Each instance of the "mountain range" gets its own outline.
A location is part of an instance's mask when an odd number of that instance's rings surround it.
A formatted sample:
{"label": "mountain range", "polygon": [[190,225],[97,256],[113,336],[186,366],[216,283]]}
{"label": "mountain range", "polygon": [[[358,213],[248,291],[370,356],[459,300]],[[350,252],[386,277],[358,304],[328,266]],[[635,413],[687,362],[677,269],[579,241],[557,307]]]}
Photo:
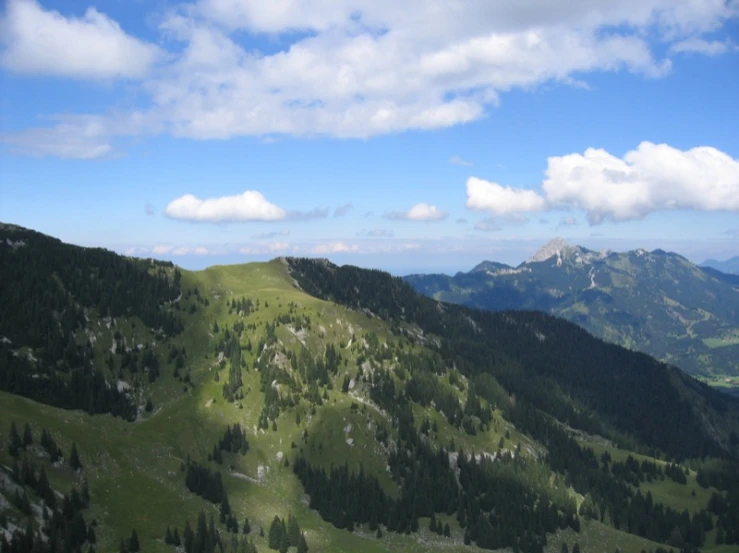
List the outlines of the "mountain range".
{"label": "mountain range", "polygon": [[700,264],[701,267],[708,267],[719,271],[725,273],[739,275],[739,255],[723,261],[721,261],[714,259],[709,259]]}
{"label": "mountain range", "polygon": [[566,320],[536,311],[485,311],[437,301],[414,292],[407,283],[384,272],[295,257],[188,272],[170,263],[121,256],[102,249],[79,248],[22,227],[0,224],[0,547],[2,551],[247,552],[276,550],[295,552],[469,552],[504,549],[529,553],[572,551],[739,551],[739,401],[654,358],[602,341]]}
{"label": "mountain range", "polygon": [[529,259],[516,267],[485,260],[469,272],[453,275],[411,275],[404,278],[416,290],[437,300],[497,311],[527,309],[543,311],[574,322],[604,340],[647,353],[691,373],[720,379],[726,376],[739,376],[739,278],[710,268],[699,267],[678,254],[657,250],[651,252],[641,249],[626,252],[594,251],[571,245],[558,238],[546,244]]}

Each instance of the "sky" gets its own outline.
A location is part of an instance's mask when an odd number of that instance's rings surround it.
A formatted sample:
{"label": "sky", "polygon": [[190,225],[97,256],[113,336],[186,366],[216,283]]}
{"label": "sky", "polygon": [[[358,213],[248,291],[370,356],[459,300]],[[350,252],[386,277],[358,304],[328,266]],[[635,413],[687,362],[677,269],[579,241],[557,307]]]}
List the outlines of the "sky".
{"label": "sky", "polygon": [[518,265],[554,235],[593,249],[663,249],[677,252],[696,262],[739,254],[739,0],[404,0],[189,0],[5,0],[0,7],[0,221],[34,229],[79,245],[104,247],[129,255],[167,259],[189,269],[292,255],[317,257],[399,273],[466,271],[484,259]]}

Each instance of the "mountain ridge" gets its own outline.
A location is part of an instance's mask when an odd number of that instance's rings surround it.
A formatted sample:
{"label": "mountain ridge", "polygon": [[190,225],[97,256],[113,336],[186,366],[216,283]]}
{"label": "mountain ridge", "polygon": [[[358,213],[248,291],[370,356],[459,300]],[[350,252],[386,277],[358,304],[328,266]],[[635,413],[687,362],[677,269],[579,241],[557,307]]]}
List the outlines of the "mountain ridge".
{"label": "mountain ridge", "polygon": [[693,374],[739,376],[739,363],[735,354],[739,349],[739,282],[732,276],[697,267],[681,255],[656,249],[651,252],[641,249],[618,253],[607,250],[596,252],[555,239],[544,246],[531,258],[515,267],[484,261],[467,273],[458,273],[452,277],[444,275],[409,275],[403,278],[420,292],[440,300],[493,310],[514,309],[536,309],[557,315],[577,323],[601,338],[652,354]]}
{"label": "mountain ridge", "polygon": [[[27,522],[38,536],[45,522],[26,518],[5,483],[20,487],[38,510],[45,500],[17,472],[3,468],[29,460],[36,475],[42,466],[58,491],[89,485],[91,500],[81,511],[85,525],[94,518],[99,549],[112,550],[135,529],[143,551],[172,552],[166,528],[198,528],[202,539],[219,540],[225,552],[276,547],[281,518],[294,528],[296,518],[312,551],[472,552],[509,547],[534,553],[577,542],[637,553],[669,542],[674,526],[694,545],[715,543],[714,535],[689,530],[706,518],[730,526],[728,515],[706,510],[711,492],[730,498],[718,475],[739,456],[739,403],[649,357],[604,343],[570,323],[538,312],[491,313],[439,302],[414,293],[403,281],[381,271],[336,266],[325,260],[281,258],[269,262],[216,267],[194,272],[70,246],[31,231],[16,231],[27,244],[15,252],[0,228],[0,296],[37,294],[3,319],[3,333],[15,321],[59,320],[60,347],[33,342],[36,332],[21,333],[0,345],[0,375],[48,375],[24,380],[0,378],[0,400],[0,428],[29,426],[34,440],[46,430],[66,454],[55,464],[31,444],[27,447],[0,439],[0,493],[12,505],[5,518],[19,529]],[[112,389],[119,389],[136,414],[95,411],[95,395],[80,394],[73,405],[50,406],[54,396],[38,396],[33,388],[54,375],[61,383],[77,371],[98,376]],[[142,294],[155,313],[118,310],[105,293],[89,304],[99,287],[112,287],[123,297]],[[664,478],[678,486],[682,499],[673,499],[662,490]],[[76,444],[83,468],[73,471],[68,451]],[[630,527],[626,521],[641,518],[654,522],[652,529]],[[643,498],[653,493],[658,510],[645,512]],[[173,319],[169,332],[157,328],[158,320]],[[56,306],[81,316],[60,319]],[[600,521],[595,511],[614,513]],[[679,511],[690,508],[687,523]]]}

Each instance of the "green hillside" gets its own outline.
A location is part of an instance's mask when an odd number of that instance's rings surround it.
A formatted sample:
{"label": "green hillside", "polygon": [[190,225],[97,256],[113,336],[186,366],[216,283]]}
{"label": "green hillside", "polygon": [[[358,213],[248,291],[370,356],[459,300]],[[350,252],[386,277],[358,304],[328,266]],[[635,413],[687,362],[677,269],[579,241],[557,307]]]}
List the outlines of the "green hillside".
{"label": "green hillside", "polygon": [[[168,528],[184,541],[186,521],[194,532],[189,552],[269,550],[270,541],[279,549],[340,552],[520,550],[561,551],[562,543],[588,551],[642,551],[666,547],[739,552],[736,518],[739,404],[652,359],[596,340],[573,325],[536,313],[487,313],[439,303],[413,293],[408,286],[386,274],[310,260],[285,259],[192,272],[165,265],[67,245],[31,231],[5,226],[0,229],[0,296],[3,306],[0,327],[0,539],[2,550],[134,550],[133,529],[142,552],[175,551],[165,540]],[[42,466],[56,499],[38,490]],[[285,539],[273,523],[275,515],[286,521]],[[735,544],[714,549],[720,527],[723,541]],[[83,468],[74,470],[73,444]]]}
{"label": "green hillside", "polygon": [[547,312],[574,322],[600,338],[635,350],[642,351],[691,373],[713,381],[739,376],[739,282],[734,275],[726,275],[710,268],[698,267],[679,255],[662,251],[596,252],[556,239],[546,245],[529,260],[515,268],[492,262],[483,262],[468,273],[459,273],[452,277],[444,275],[410,275],[405,280],[418,291],[439,300],[490,310],[531,309]]}

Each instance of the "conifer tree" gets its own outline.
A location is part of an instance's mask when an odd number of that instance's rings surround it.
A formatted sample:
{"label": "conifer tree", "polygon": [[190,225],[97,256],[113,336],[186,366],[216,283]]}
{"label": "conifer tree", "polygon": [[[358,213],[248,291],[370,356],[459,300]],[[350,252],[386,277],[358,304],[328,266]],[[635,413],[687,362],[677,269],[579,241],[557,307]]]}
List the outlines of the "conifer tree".
{"label": "conifer tree", "polygon": [[140,550],[140,546],[138,537],[135,529],[133,529],[128,543],[128,551],[131,553],[138,553]]}
{"label": "conifer tree", "polygon": [[17,457],[20,448],[22,444],[21,439],[19,435],[14,421],[12,421],[10,427],[8,443],[8,451],[12,457]]}
{"label": "conifer tree", "polygon": [[26,447],[33,444],[33,437],[31,429],[29,424],[27,423],[26,423],[24,428],[23,439],[23,446]]}
{"label": "conifer tree", "polygon": [[309,549],[307,543],[304,532],[303,534],[302,532],[300,538],[297,548],[297,553],[307,553]]}
{"label": "conifer tree", "polygon": [[73,442],[70,454],[69,461],[70,467],[75,470],[82,469],[82,465],[77,451],[76,443]]}
{"label": "conifer tree", "polygon": [[290,546],[295,547],[299,545],[301,537],[301,532],[296,518],[290,513],[288,518],[287,533],[289,544]]}

